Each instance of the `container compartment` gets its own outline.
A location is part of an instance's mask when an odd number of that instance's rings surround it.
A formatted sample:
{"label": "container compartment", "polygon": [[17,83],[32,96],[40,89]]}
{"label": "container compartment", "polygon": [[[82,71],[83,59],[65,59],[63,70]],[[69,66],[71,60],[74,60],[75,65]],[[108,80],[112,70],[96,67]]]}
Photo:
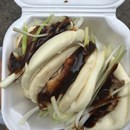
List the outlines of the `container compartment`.
{"label": "container compartment", "polygon": [[[20,126],[18,123],[22,116],[28,111],[32,108],[35,107],[35,104],[31,103],[31,101],[24,97],[22,89],[19,82],[11,84],[8,88],[2,90],[2,111],[4,120],[10,130],[37,130],[57,130],[57,129],[62,127],[62,124],[58,124],[55,122],[47,118],[42,118],[37,116],[38,113],[36,113],[28,119],[26,124],[24,126]],[[127,53],[124,58],[123,57],[122,63],[125,69],[129,76],[130,76],[130,67],[129,69],[130,63],[130,37],[130,33],[128,29],[123,23],[116,19],[116,17],[106,17],[102,16],[98,17],[90,16],[92,17],[85,17],[84,23],[82,27],[83,28],[87,26],[89,26],[92,31],[97,38],[102,43],[107,45],[110,44],[114,47],[118,45],[120,43],[125,44],[126,50],[127,48]],[[7,32],[5,36],[4,42],[3,57],[3,61],[2,65],[3,69],[2,76],[3,79],[9,74],[7,66],[9,56],[11,52],[15,47],[16,40],[17,36],[17,32],[13,32],[13,27],[22,28],[23,24],[25,23],[28,25],[33,25],[36,21],[40,21],[44,19],[44,17],[38,16],[25,16],[27,17],[22,17],[13,24],[12,25]],[[111,0],[111,2],[113,1],[115,0]]]}

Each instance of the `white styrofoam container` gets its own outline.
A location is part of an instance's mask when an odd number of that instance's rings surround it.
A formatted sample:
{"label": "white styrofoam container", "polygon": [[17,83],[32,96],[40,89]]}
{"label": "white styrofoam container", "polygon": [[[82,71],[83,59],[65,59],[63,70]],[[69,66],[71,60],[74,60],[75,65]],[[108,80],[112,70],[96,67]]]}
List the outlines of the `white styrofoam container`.
{"label": "white styrofoam container", "polygon": [[[116,18],[116,8],[124,2],[124,0],[69,0],[69,2],[64,4],[64,0],[29,0],[15,0],[18,5],[22,7],[22,13],[21,17],[10,26],[5,36],[3,46],[2,69],[2,79],[3,79],[9,74],[7,65],[9,56],[11,52],[14,48],[17,35],[17,33],[13,32],[13,27],[23,28],[22,27],[24,23],[26,23],[30,25],[33,24],[33,21],[39,20],[43,19],[53,13],[57,16],[61,16],[65,15],[73,17],[77,17],[82,16],[86,19],[83,26],[88,26],[90,27],[92,31],[96,36],[102,43],[107,44],[111,43],[114,47],[115,46],[120,43],[124,43],[126,47],[127,51],[127,53],[124,58],[122,62],[123,65],[126,71],[129,75],[130,77],[130,32],[126,25]],[[19,83],[13,83],[15,84],[11,84],[8,88],[2,90],[2,113],[5,123],[10,130],[56,130],[62,126],[62,124],[58,124],[54,122],[47,118],[45,119],[38,117],[36,112],[31,118],[30,118],[24,126],[19,126],[18,122],[25,113],[29,110],[35,106],[31,101],[25,98],[22,90]],[[122,130],[130,130],[130,126],[127,126],[127,127]]]}

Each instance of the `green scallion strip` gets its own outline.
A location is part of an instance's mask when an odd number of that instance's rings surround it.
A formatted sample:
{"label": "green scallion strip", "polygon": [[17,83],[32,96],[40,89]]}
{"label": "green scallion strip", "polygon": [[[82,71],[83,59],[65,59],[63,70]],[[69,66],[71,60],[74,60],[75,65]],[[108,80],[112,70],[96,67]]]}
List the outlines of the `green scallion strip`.
{"label": "green scallion strip", "polygon": [[[27,47],[27,44],[28,36],[24,34],[22,38],[22,54],[25,55]],[[24,25],[23,30],[25,32],[27,32],[27,27],[28,26]]]}
{"label": "green scallion strip", "polygon": [[127,82],[125,85],[120,88],[117,89],[113,91],[110,95],[110,97],[116,94],[126,88],[130,87],[130,82]]}
{"label": "green scallion strip", "polygon": [[[119,48],[122,46],[120,45],[110,53],[109,52],[106,52],[110,54],[109,55],[105,62],[103,67],[99,75],[100,78],[104,73],[109,63],[113,57],[119,50]],[[108,47],[108,51],[109,51],[110,47]],[[107,54],[106,53],[106,55],[107,55]]]}
{"label": "green scallion strip", "polygon": [[39,112],[38,116],[41,117],[45,117],[50,113],[46,110],[43,111],[43,110]]}
{"label": "green scallion strip", "polygon": [[100,104],[96,104],[98,105],[88,107],[83,114],[84,115],[85,115],[94,110],[104,106],[117,100],[125,98],[129,96],[130,96],[130,93],[127,94],[123,95],[122,95],[115,98],[114,99],[106,100],[107,101]]}
{"label": "green scallion strip", "polygon": [[49,34],[46,34],[34,35],[26,31],[19,29],[15,27],[13,29],[14,31],[22,34],[25,35],[36,38],[41,37],[47,36]]}
{"label": "green scallion strip", "polygon": [[87,46],[89,43],[89,28],[87,26],[85,29],[85,37],[84,42],[84,46]]}
{"label": "green scallion strip", "polygon": [[98,84],[97,82],[97,86],[93,95],[91,102],[88,104],[91,105],[94,100],[95,99],[103,84],[106,80],[109,75],[112,68],[115,64],[118,64],[126,52],[126,49],[125,51],[123,46],[119,46],[121,47],[119,48],[116,55],[114,59],[110,64],[108,68],[105,73],[104,73],[102,77],[98,77],[100,78]]}
{"label": "green scallion strip", "polygon": [[89,41],[93,41],[91,42],[96,43],[96,40],[94,35],[90,30],[90,37]]}
{"label": "green scallion strip", "polygon": [[27,119],[31,117],[29,116],[32,116],[35,112],[39,110],[39,106],[36,107],[27,112],[22,118],[19,122],[20,125],[24,125]]}
{"label": "green scallion strip", "polygon": [[[52,15],[46,19],[43,23],[44,24],[40,26],[36,32],[35,35],[39,35],[41,31],[46,24],[49,24],[52,19],[54,15]],[[33,41],[34,41],[38,38],[33,38],[32,42]]]}
{"label": "green scallion strip", "polygon": [[61,112],[60,111],[58,107],[57,102],[54,96],[52,98],[51,96],[51,101],[54,111],[59,119],[63,119],[67,116]]}

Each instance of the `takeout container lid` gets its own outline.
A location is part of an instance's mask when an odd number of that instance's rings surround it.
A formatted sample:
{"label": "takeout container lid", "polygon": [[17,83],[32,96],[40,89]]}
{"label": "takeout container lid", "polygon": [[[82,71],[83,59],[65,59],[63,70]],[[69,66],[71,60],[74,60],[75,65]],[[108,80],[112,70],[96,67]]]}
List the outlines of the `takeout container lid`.
{"label": "takeout container lid", "polygon": [[[80,12],[81,10],[83,11],[87,10],[88,12],[93,9],[93,10],[96,9],[94,10],[101,9],[105,9],[105,11],[107,10],[111,10],[115,9],[114,10],[126,0],[66,0],[69,2],[65,2],[65,0],[37,0],[39,1],[35,0],[14,0],[22,9],[23,12],[26,11],[32,10],[31,11],[35,10],[42,11],[44,10],[52,12],[57,11],[63,11],[67,10],[67,11],[69,10],[70,12],[76,10],[74,11]],[[104,13],[104,10],[103,11]]]}

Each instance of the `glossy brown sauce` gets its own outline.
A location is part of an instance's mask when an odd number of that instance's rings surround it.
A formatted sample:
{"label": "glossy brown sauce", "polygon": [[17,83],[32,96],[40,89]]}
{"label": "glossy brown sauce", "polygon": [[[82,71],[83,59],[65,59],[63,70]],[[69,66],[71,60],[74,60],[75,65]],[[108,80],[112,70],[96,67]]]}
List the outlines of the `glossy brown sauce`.
{"label": "glossy brown sauce", "polygon": [[[45,37],[42,37],[38,38],[34,41],[32,41],[32,37],[28,37],[28,41],[26,54],[24,56],[16,58],[13,54],[13,51],[11,54],[9,60],[8,67],[11,73],[15,73],[13,72],[17,73],[24,67],[25,63],[29,63],[29,61],[32,56],[37,50],[41,45],[42,45],[48,40],[56,35],[65,31],[68,30],[68,26],[70,25],[70,20],[67,16],[62,22],[58,22],[49,26],[50,27],[45,26],[40,33],[41,34],[47,33],[49,34]],[[38,25],[37,27],[35,27],[31,33],[33,34],[37,33],[36,32],[39,27]],[[19,45],[20,48],[21,44],[21,42]]]}
{"label": "glossy brown sauce", "polygon": [[[50,92],[43,90],[38,94],[37,100],[40,107],[42,109],[44,105],[44,101],[49,101],[51,96],[55,96],[57,99],[60,94],[64,94],[68,89],[73,82],[76,78],[80,71],[82,67],[85,63],[86,57],[87,59],[89,55],[92,54],[92,53],[96,48],[95,44],[91,43],[93,42],[90,42],[86,49],[85,51],[85,49],[81,47],[66,60],[64,64],[63,68],[60,75],[58,76],[62,76],[62,72],[64,71],[65,75],[64,73],[63,79],[62,77],[60,81],[54,83],[55,88],[53,92]],[[65,67],[68,62],[68,60],[71,60],[71,64],[69,64],[69,69],[65,70],[64,69],[64,65]],[[56,87],[55,85],[56,83]]]}
{"label": "glossy brown sauce", "polygon": [[[90,128],[94,127],[99,120],[112,111],[113,111],[118,104],[118,94],[116,94],[112,97],[109,96],[111,91],[116,90],[116,89],[121,87],[125,84],[124,81],[120,81],[115,77],[113,76],[113,72],[116,70],[117,66],[117,65],[118,64],[114,65],[112,69],[108,78],[102,87],[93,103],[92,102],[92,106],[93,106],[97,107],[96,106],[111,100],[113,100],[111,103],[109,103],[105,105],[90,112],[91,116],[89,118],[85,123],[84,126],[88,128]],[[117,100],[115,100],[113,99],[117,99]]]}

